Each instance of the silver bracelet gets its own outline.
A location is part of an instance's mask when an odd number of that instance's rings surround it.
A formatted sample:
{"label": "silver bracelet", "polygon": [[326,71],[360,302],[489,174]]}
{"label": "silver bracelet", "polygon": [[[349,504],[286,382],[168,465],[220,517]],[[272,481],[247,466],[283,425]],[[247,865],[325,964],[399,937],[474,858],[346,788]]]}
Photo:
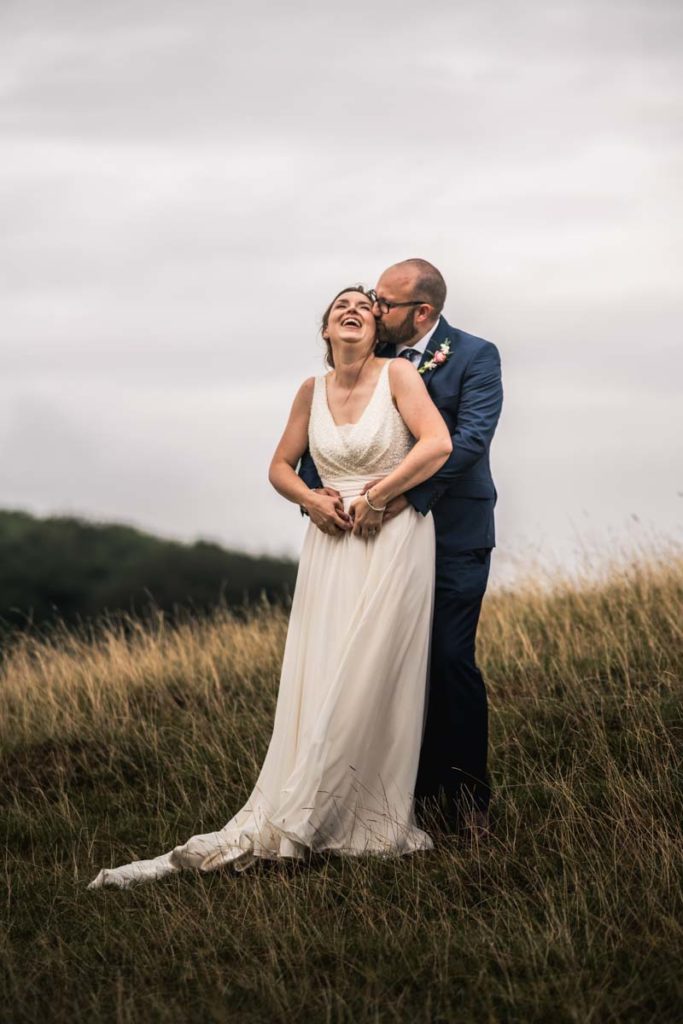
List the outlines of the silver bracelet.
{"label": "silver bracelet", "polygon": [[379,507],[375,507],[371,502],[369,498],[369,490],[365,492],[365,499],[368,505],[372,511],[377,512],[384,512],[387,506]]}

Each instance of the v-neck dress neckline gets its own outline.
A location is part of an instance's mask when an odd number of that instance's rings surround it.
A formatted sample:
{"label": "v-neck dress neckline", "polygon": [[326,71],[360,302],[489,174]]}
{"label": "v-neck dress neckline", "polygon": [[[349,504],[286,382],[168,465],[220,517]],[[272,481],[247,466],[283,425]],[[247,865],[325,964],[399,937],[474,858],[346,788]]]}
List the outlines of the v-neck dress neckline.
{"label": "v-neck dress neckline", "polygon": [[381,369],[371,395],[358,420],[350,423],[337,424],[333,416],[329,402],[327,387],[327,376],[323,377],[325,404],[329,417],[332,423],[337,430],[341,430],[345,428],[354,428],[360,425],[377,396],[384,373],[388,370],[388,367],[391,360],[387,360]]}

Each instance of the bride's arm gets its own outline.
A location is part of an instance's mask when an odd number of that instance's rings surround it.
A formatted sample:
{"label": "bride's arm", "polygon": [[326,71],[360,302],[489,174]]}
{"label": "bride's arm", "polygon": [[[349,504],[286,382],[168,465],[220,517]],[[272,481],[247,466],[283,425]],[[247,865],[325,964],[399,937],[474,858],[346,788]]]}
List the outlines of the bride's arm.
{"label": "bride's arm", "polygon": [[390,383],[399,413],[415,438],[416,443],[401,463],[388,475],[368,490],[369,501],[376,506],[384,506],[395,497],[432,476],[447,460],[452,450],[452,442],[445,422],[429,395],[423,381],[416,369],[406,360],[394,359],[389,367]]}
{"label": "bride's arm", "polygon": [[297,464],[308,446],[308,431],[314,383],[314,378],[308,378],[301,386],[295,397],[287,424],[272,459],[269,470],[269,481],[279,494],[306,509],[313,523],[325,532],[331,534],[350,529],[349,517],[338,507],[338,499],[328,494],[317,492],[308,487],[296,472]]}

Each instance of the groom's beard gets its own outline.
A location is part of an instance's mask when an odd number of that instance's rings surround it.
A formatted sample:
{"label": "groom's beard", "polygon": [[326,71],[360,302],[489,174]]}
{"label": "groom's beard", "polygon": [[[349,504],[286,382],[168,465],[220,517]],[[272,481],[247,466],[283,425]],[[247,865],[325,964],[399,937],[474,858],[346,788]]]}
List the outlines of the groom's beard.
{"label": "groom's beard", "polygon": [[377,320],[377,332],[379,341],[384,344],[391,344],[395,345],[408,343],[413,339],[416,333],[415,322],[416,310],[411,310],[402,324],[392,328],[387,327],[382,319]]}

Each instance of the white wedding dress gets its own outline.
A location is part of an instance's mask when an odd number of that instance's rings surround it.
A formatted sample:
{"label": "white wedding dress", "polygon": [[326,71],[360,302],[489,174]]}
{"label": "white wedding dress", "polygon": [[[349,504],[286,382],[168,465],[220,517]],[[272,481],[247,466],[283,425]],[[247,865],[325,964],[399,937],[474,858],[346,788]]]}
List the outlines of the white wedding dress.
{"label": "white wedding dress", "polygon": [[[191,868],[206,872],[228,865],[240,871],[259,858],[302,858],[310,852],[333,851],[342,854],[402,854],[433,848],[430,836],[416,826],[412,801],[423,728],[434,579],[435,545],[432,515],[422,516],[410,506],[367,542],[349,533],[333,538],[309,523],[302,551],[287,636],[272,737],[258,780],[245,806],[218,831],[195,836],[161,856],[100,871],[87,888],[123,887]],[[385,476],[403,460],[414,441],[392,401],[387,360],[370,401],[357,424],[336,426],[328,406],[325,377],[316,378],[309,427],[310,450],[324,485],[339,489],[347,509],[367,481]]]}

